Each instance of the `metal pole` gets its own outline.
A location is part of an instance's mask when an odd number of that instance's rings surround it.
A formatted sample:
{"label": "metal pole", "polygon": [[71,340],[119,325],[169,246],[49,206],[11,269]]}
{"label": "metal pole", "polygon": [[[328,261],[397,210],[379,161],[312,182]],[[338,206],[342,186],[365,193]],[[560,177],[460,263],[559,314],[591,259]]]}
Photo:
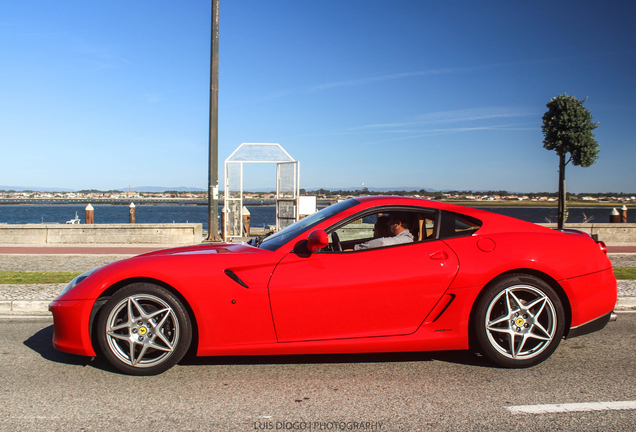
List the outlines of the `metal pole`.
{"label": "metal pole", "polygon": [[218,234],[218,128],[218,52],[219,30],[219,0],[212,0],[212,28],[211,33],[210,98],[209,141],[209,170],[208,193],[208,241],[219,241],[221,240]]}

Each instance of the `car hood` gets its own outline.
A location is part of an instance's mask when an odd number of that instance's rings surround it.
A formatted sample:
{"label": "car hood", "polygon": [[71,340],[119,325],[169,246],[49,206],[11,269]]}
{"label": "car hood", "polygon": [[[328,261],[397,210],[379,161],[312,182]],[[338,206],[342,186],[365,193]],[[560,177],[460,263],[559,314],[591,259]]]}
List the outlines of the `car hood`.
{"label": "car hood", "polygon": [[183,285],[193,284],[192,281],[211,280],[218,277],[224,279],[229,277],[223,272],[230,269],[242,275],[248,271],[252,272],[261,271],[265,275],[258,279],[268,279],[272,269],[281,258],[274,253],[247,245],[235,244],[216,244],[210,245],[190,246],[157,251],[110,263],[96,270],[93,274],[64,295],[64,300],[95,299],[107,288],[127,280],[156,280],[181,290]]}
{"label": "car hood", "polygon": [[140,255],[137,257],[166,256],[195,255],[222,254],[234,254],[257,253],[268,252],[249,245],[239,244],[207,244],[203,245],[200,245],[174,248],[156,251]]}

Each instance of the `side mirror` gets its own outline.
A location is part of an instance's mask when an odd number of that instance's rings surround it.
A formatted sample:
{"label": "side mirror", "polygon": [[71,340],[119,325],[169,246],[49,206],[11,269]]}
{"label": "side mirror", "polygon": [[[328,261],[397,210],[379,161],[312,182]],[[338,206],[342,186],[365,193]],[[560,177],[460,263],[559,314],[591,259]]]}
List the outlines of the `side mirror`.
{"label": "side mirror", "polygon": [[324,230],[320,229],[316,229],[311,232],[308,237],[307,249],[312,253],[327,246],[329,243],[329,238],[327,234]]}

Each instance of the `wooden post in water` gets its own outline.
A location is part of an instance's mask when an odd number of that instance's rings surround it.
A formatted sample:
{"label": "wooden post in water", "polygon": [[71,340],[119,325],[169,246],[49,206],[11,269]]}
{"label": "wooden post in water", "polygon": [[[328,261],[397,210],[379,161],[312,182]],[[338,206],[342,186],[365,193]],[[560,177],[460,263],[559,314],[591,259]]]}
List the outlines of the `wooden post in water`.
{"label": "wooden post in water", "polygon": [[94,224],[94,210],[93,206],[90,203],[86,206],[85,211],[85,218],[86,224]]}
{"label": "wooden post in water", "polygon": [[136,223],[136,207],[134,203],[131,203],[129,207],[129,223],[134,224]]}
{"label": "wooden post in water", "polygon": [[621,208],[620,222],[623,223],[627,223],[627,208],[624,204]]}
{"label": "wooden post in water", "polygon": [[610,214],[609,218],[609,222],[612,223],[618,223],[619,221],[619,212],[615,209],[617,208],[613,208]]}

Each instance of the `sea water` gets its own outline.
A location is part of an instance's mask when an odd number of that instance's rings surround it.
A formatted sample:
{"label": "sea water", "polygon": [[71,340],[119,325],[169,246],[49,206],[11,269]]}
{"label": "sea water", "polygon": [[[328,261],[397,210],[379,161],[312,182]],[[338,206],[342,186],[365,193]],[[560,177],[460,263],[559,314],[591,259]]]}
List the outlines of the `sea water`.
{"label": "sea water", "polygon": [[[85,221],[85,204],[81,205],[0,205],[0,223],[15,224],[63,223],[74,218],[76,213],[83,224]],[[203,230],[207,230],[207,206],[183,205],[137,205],[136,210],[136,223],[203,223]],[[544,207],[479,207],[482,209],[536,223],[557,223],[557,209]],[[108,205],[92,204],[94,208],[94,220],[96,224],[129,223],[129,207],[124,205]],[[568,223],[580,223],[586,221],[596,223],[607,223],[612,209],[607,207],[582,208],[574,207],[569,209]],[[247,206],[250,213],[252,227],[265,227],[275,224],[275,206],[271,205],[259,206]],[[628,223],[636,223],[636,208],[628,212]]]}

